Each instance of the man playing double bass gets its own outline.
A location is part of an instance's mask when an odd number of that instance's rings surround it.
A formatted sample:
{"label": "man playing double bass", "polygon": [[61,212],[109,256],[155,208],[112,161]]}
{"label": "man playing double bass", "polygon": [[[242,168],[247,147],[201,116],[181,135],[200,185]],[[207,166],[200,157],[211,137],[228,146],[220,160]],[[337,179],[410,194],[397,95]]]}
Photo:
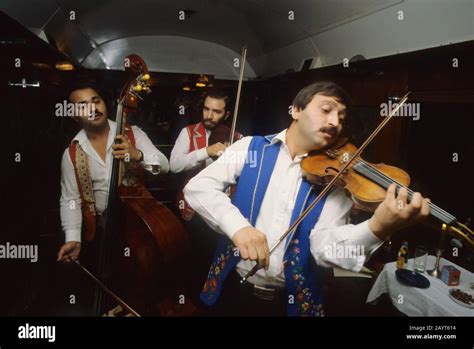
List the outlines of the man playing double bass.
{"label": "man playing double bass", "polygon": [[[313,201],[319,191],[303,178],[300,163],[303,157],[311,151],[329,147],[336,141],[342,132],[350,103],[347,93],[339,86],[331,82],[318,82],[304,88],[298,93],[293,102],[291,126],[275,135],[263,137],[246,137],[227,148],[223,156],[203,170],[188,183],[184,190],[185,196],[190,205],[214,230],[222,234],[214,258],[201,294],[201,299],[216,315],[273,316],[324,316],[321,267],[336,266],[358,272],[370,254],[382,244],[392,233],[429,215],[429,203],[418,192],[408,201],[407,189],[401,189],[397,196],[394,184],[388,189],[386,197],[369,220],[356,225],[348,224],[352,203],[341,188],[334,188],[314,207],[292,235],[270,255],[269,249],[298,217],[301,212]],[[252,269],[257,261],[264,268],[248,279],[248,283],[241,284],[240,279]],[[227,159],[246,159],[240,156],[231,156],[242,152],[257,159],[256,165],[248,161],[230,161]],[[222,192],[223,188],[236,183],[236,191],[231,199]],[[336,252],[340,248],[354,252],[341,256]]]}
{"label": "man playing double bass", "polygon": [[86,234],[95,235],[95,224],[88,224],[92,220],[101,216],[106,208],[112,162],[112,157],[132,163],[136,163],[153,174],[168,173],[169,164],[167,159],[153,144],[146,134],[140,128],[133,126],[128,130],[125,136],[116,136],[122,143],[114,144],[114,136],[116,132],[116,123],[108,119],[108,113],[104,101],[93,84],[79,84],[70,90],[69,101],[75,105],[76,111],[75,121],[79,123],[82,128],[73,139],[71,144],[64,152],[61,165],[61,187],[60,210],[62,228],[65,234],[65,242],[58,251],[57,261],[71,262],[79,258],[81,247],[81,231],[86,230]]}

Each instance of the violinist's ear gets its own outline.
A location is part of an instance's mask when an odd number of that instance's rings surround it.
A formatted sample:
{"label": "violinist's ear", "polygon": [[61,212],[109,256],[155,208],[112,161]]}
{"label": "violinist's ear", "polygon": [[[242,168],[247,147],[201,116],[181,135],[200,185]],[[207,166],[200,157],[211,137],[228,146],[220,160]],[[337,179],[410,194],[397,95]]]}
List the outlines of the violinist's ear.
{"label": "violinist's ear", "polygon": [[291,116],[293,120],[298,120],[300,115],[301,110],[297,107],[293,105],[291,107]]}
{"label": "violinist's ear", "polygon": [[227,120],[230,114],[230,113],[229,109],[228,112],[227,110],[223,119],[224,121]]}

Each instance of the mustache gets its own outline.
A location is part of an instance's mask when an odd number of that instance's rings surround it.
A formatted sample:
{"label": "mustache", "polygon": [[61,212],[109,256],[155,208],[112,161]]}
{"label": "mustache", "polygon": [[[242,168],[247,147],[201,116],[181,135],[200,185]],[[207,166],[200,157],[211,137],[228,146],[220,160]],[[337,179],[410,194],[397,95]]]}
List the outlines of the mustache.
{"label": "mustache", "polygon": [[332,135],[333,137],[337,135],[337,128],[335,127],[323,127],[319,130],[322,132],[328,133]]}
{"label": "mustache", "polygon": [[98,117],[102,116],[103,114],[97,110],[96,110],[92,112],[87,115],[88,120],[94,120]]}
{"label": "mustache", "polygon": [[212,121],[204,121],[204,124],[207,125],[211,125],[215,126],[218,124]]}
{"label": "mustache", "polygon": [[90,116],[90,117],[94,116],[95,117],[104,115],[102,113],[97,110],[96,110],[88,116]]}

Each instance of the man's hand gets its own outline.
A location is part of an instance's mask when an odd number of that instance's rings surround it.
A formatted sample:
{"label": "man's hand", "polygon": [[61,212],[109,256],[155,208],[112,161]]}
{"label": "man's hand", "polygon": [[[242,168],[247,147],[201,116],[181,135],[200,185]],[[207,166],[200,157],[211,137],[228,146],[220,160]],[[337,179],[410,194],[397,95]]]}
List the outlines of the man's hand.
{"label": "man's hand", "polygon": [[218,142],[206,148],[209,157],[219,157],[225,150],[228,146],[228,145],[227,141],[225,144]]}
{"label": "man's hand", "polygon": [[76,241],[70,241],[66,243],[59,249],[57,260],[59,262],[72,262],[78,259],[80,254],[81,247],[81,243]]}
{"label": "man's hand", "polygon": [[134,161],[139,161],[141,156],[140,151],[135,148],[131,143],[128,137],[123,135],[119,135],[114,139],[122,141],[119,143],[114,143],[112,146],[113,151],[112,152],[113,156],[117,159],[121,160],[125,160]]}
{"label": "man's hand", "polygon": [[258,261],[258,264],[263,267],[267,270],[269,265],[270,259],[269,249],[266,237],[263,233],[253,227],[249,226],[237,231],[234,235],[232,240],[234,244],[239,250],[241,258],[245,260],[249,259],[253,261]]}
{"label": "man's hand", "polygon": [[430,215],[429,199],[424,199],[420,193],[413,193],[410,203],[407,202],[408,196],[408,192],[406,188],[401,188],[396,197],[396,185],[392,184],[388,189],[386,195],[385,200],[379,205],[374,214],[368,223],[369,227],[374,234],[381,239],[385,239],[395,231],[416,223]]}

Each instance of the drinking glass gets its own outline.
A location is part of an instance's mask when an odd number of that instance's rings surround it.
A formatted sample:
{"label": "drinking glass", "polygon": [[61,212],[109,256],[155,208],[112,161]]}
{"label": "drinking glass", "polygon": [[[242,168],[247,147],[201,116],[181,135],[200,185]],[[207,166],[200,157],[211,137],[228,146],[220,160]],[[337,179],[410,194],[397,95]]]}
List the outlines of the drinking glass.
{"label": "drinking glass", "polygon": [[424,273],[426,269],[427,258],[428,256],[428,251],[425,247],[421,246],[417,246],[415,252],[413,270],[422,273]]}

